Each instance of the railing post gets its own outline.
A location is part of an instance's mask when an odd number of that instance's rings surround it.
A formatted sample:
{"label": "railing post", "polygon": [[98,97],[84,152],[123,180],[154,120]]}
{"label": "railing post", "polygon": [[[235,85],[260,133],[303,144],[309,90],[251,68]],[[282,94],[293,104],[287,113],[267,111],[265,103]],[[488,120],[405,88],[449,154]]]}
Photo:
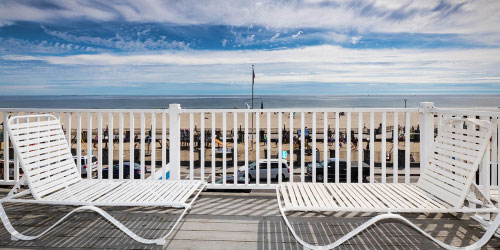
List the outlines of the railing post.
{"label": "railing post", "polygon": [[434,107],[434,102],[421,102],[419,110],[420,116],[420,172],[425,168],[429,161],[428,157],[430,154],[430,150],[432,149],[432,145],[434,141],[434,114],[431,112]]}
{"label": "railing post", "polygon": [[169,104],[169,145],[170,143],[169,152],[169,157],[170,159],[169,163],[170,179],[175,180],[180,180],[180,117],[181,109],[180,104]]}

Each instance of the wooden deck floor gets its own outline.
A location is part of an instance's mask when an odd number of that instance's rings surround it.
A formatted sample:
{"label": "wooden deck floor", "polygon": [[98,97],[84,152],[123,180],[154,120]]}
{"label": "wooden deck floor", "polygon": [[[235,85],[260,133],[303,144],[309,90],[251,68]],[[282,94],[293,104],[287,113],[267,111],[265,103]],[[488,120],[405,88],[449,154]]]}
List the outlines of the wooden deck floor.
{"label": "wooden deck floor", "polygon": [[[206,192],[201,195],[190,212],[167,242],[166,249],[302,249],[290,233],[279,214],[274,193],[261,192],[242,193]],[[1,226],[0,233],[0,248],[51,248],[144,249],[161,249],[161,246],[139,244],[131,239],[95,213],[89,212],[81,212],[74,215],[49,233],[38,240],[30,241],[11,241],[9,233]],[[435,249],[439,247],[409,227],[396,221],[384,221],[341,246],[341,249]],[[291,220],[297,230],[307,241],[324,244],[332,242],[370,218],[374,214],[352,213],[297,213],[291,215]],[[433,214],[425,215],[409,215],[405,215],[430,233],[446,242],[459,246],[467,245],[477,240],[484,231],[471,220],[459,219],[450,215]],[[150,237],[159,236],[165,233],[181,210],[155,208],[104,208],[112,215],[141,236]],[[6,210],[16,228],[29,234],[40,232],[70,211],[72,207],[13,204],[5,204]],[[500,239],[494,237],[484,249],[500,249]]]}

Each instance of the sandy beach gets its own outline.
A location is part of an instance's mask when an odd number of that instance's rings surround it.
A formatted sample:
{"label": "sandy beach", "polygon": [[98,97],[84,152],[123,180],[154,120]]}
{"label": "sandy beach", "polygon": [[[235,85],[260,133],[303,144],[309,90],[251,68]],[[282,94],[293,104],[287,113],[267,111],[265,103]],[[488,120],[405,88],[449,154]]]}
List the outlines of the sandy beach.
{"label": "sandy beach", "polygon": [[[283,127],[283,123],[287,129],[290,123],[289,113],[282,113],[282,125],[278,126],[278,113],[270,113],[271,128]],[[257,114],[259,115],[260,122],[259,124],[260,128],[267,128],[267,112],[257,113],[254,117],[256,124]],[[226,113],[226,125],[228,130],[234,129],[234,113]],[[316,125],[318,129],[323,129],[324,117],[323,112],[316,112]],[[359,112],[351,112],[351,128],[358,128]],[[304,121],[305,127],[312,128],[312,112],[308,113],[304,113]],[[328,113],[327,120],[327,124],[331,129],[335,129],[335,113]],[[419,122],[419,116],[417,112],[412,112],[410,115],[410,122],[411,126],[417,126]],[[215,122],[216,128],[222,128],[223,122],[223,117],[222,113],[215,113]],[[181,128],[189,128],[189,114],[181,114]],[[342,129],[347,128],[347,111],[343,115],[339,115],[339,124]],[[140,123],[141,113],[134,113],[134,126],[136,131],[140,131]],[[301,117],[301,113],[295,113],[293,121],[294,129],[300,128]],[[123,113],[124,129],[130,129],[130,113]],[[374,112],[374,123],[376,128],[382,121],[382,112]],[[245,122],[243,113],[237,114],[237,127],[244,128]],[[211,128],[212,113],[204,113],[205,119],[205,128]],[[81,114],[81,120],[82,128],[87,128],[88,118],[88,113],[85,112]],[[370,122],[370,113],[365,112],[362,117],[364,126],[369,128]],[[146,129],[151,128],[152,113],[145,113],[145,119]],[[113,113],[113,128],[118,129],[119,123],[119,113]],[[393,113],[387,113],[387,126],[391,126],[395,123]],[[193,115],[194,121],[194,125],[198,128],[201,126],[200,113]],[[404,126],[405,118],[405,113],[398,113],[398,122],[399,126]],[[92,113],[92,127],[97,128],[98,117],[96,113]],[[109,120],[109,113],[102,113],[103,125],[104,129]],[[161,114],[156,114],[156,127],[161,128],[162,123]],[[71,118],[72,129],[76,129],[77,119],[77,115],[73,114]],[[61,113],[60,118],[66,128],[66,113]],[[249,128],[251,128],[251,121],[252,117],[249,113],[248,118]],[[166,124],[168,129],[168,114],[166,117]]]}
{"label": "sandy beach", "polygon": [[[233,131],[245,130],[245,120],[243,112],[237,115],[236,129],[234,125],[234,113],[226,113],[227,147],[233,148]],[[290,113],[282,113],[282,123],[279,124],[278,113],[270,113],[271,140],[278,140],[278,127],[289,131],[290,123]],[[324,116],[323,112],[316,112],[316,121],[317,141],[316,146],[320,153],[318,160],[322,160],[324,153],[323,138]],[[387,136],[386,151],[391,156],[386,159],[391,163],[393,143],[391,130],[394,124],[394,113],[386,113]],[[82,155],[86,154],[87,147],[86,142],[86,134],[88,130],[88,113],[81,113],[82,145]],[[136,151],[140,149],[140,139],[141,113],[134,113],[134,136],[137,140],[135,144]],[[73,140],[72,148],[76,149],[77,113],[72,113],[71,118],[71,131]],[[251,132],[249,134],[249,161],[255,161],[256,153],[256,136],[254,135],[253,146]],[[341,137],[346,133],[348,113],[339,114],[339,125]],[[359,113],[351,112],[351,129],[356,138],[358,129]],[[96,139],[98,122],[98,117],[97,113],[91,113],[92,139]],[[313,125],[312,113],[304,113],[304,126],[308,128],[311,138]],[[120,114],[113,112],[113,136],[119,135]],[[155,114],[156,122],[156,140],[161,139],[162,114]],[[410,142],[410,150],[415,161],[419,161],[419,142]],[[327,126],[334,137],[335,123],[335,113],[328,113],[327,120]],[[381,162],[382,157],[381,150],[382,144],[380,140],[376,140],[374,158],[377,163]],[[152,113],[145,113],[145,136],[149,135],[152,125]],[[258,113],[260,130],[267,131],[267,113]],[[130,129],[130,113],[123,113],[123,129],[125,135]],[[222,113],[215,113],[215,130],[222,130],[223,124],[223,117]],[[297,136],[297,130],[300,129],[301,113],[296,113],[293,120],[294,136]],[[181,129],[189,129],[190,123],[189,114],[181,114]],[[363,113],[363,128],[366,134],[370,127],[370,113]],[[351,143],[351,160],[358,161],[358,144]],[[411,112],[410,117],[410,123],[415,129],[418,125],[419,117],[417,112]],[[212,124],[212,113],[205,113],[205,129],[210,131]],[[243,162],[245,154],[244,143],[239,143],[237,159]],[[405,122],[405,113],[398,113],[398,125],[401,135]],[[379,112],[374,112],[374,127],[377,128],[382,122],[383,115]],[[102,130],[109,128],[109,113],[102,113]],[[346,159],[348,146],[343,140],[340,145],[339,155]],[[183,147],[181,154],[181,161],[189,162],[189,147]],[[201,127],[200,113],[195,113],[193,124],[198,132]],[[59,116],[65,130],[68,128],[66,113],[56,113],[55,116]],[[130,153],[130,143],[124,142],[124,160],[128,161]],[[156,160],[161,162],[161,142],[156,142]],[[278,154],[278,144],[273,142],[271,146],[271,155],[274,159]],[[262,140],[260,144],[260,158],[266,158],[265,151],[267,147]],[[208,141],[206,145],[205,159],[210,161],[212,152]],[[116,142],[113,147],[113,159],[118,161],[119,149],[118,144]],[[146,144],[146,162],[151,160],[151,144]],[[365,134],[362,148],[367,151],[368,135]],[[328,147],[329,157],[335,156],[330,154],[330,150],[335,150],[335,143],[329,143]],[[290,143],[283,143],[282,150],[289,151]],[[404,141],[399,140],[398,146],[400,150],[404,149]],[[195,148],[195,160],[199,158],[199,148]],[[251,131],[251,114],[248,114],[248,126]],[[304,158],[307,163],[312,160],[312,154]],[[97,153],[97,144],[93,142],[92,147],[93,151]],[[103,143],[105,154],[107,155],[107,143]],[[167,114],[166,118],[167,136],[169,123]],[[107,163],[107,156],[105,156],[102,162]],[[255,128],[257,118],[254,118]],[[381,139],[380,134],[375,137]],[[223,161],[219,157],[216,161]],[[312,146],[310,140],[308,146]]]}

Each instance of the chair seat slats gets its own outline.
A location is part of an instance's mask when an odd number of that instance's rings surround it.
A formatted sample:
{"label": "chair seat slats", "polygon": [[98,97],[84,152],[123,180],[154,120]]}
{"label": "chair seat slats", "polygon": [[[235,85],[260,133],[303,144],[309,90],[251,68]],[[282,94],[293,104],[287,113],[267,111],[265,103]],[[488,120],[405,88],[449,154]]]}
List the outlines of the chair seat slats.
{"label": "chair seat slats", "polygon": [[455,204],[456,200],[460,197],[459,196],[446,190],[441,184],[435,184],[440,182],[431,178],[420,178],[419,181],[419,187],[425,191],[431,193],[436,194],[436,192],[439,192],[439,199],[440,199],[450,204]]}
{"label": "chair seat slats", "polygon": [[188,198],[198,189],[204,184],[200,181],[181,180],[177,181],[145,180],[125,180],[121,181],[99,180],[83,180],[44,197],[40,200],[48,202],[57,202],[59,201],[79,203],[91,203],[97,206],[101,204],[109,204],[114,203],[123,205],[138,206],[141,204],[156,204],[164,206],[170,203],[177,204],[185,203]]}
{"label": "chair seat slats", "polygon": [[[36,127],[41,127],[55,125],[60,125],[58,120],[49,120],[47,121],[36,121],[30,122],[14,123],[10,125],[10,128],[14,131],[24,131],[23,129],[31,128]],[[15,134],[17,133],[12,133]]]}
{"label": "chair seat slats", "polygon": [[459,159],[463,161],[466,161],[476,157],[479,155],[479,151],[468,150],[470,151],[463,150],[463,151],[448,145],[442,145],[438,144],[435,148],[434,153],[435,155],[446,156],[450,158],[454,158]]}
{"label": "chair seat slats", "polygon": [[451,130],[444,130],[439,133],[439,136],[442,137],[455,140],[462,141],[479,144],[484,140],[484,136],[465,135],[460,133],[449,131]]}
{"label": "chair seat slats", "polygon": [[431,156],[432,159],[435,159],[440,161],[454,166],[455,167],[459,167],[465,170],[469,171],[472,167],[472,162],[465,162],[460,160],[447,157],[438,156],[434,154],[434,155]]}
{"label": "chair seat slats", "polygon": [[23,156],[27,158],[27,159],[40,155],[56,152],[65,148],[66,148],[66,146],[65,142],[61,141],[53,143],[52,142],[52,146],[47,148],[38,150],[38,152],[36,151],[31,151],[24,153],[23,152]]}
{"label": "chair seat slats", "polygon": [[43,141],[52,140],[59,138],[60,135],[57,129],[53,128],[55,129],[44,130],[46,129],[40,129],[40,131],[33,132],[23,131],[17,131],[18,133],[16,134],[17,138],[19,141],[19,146],[23,146],[30,145],[26,143],[31,143]]}
{"label": "chair seat slats", "polygon": [[452,139],[439,136],[437,138],[436,136],[435,142],[440,143],[441,143],[455,147],[459,147],[468,150],[473,150],[477,151],[480,150],[481,145],[478,144],[465,141],[458,140],[454,140]]}
{"label": "chair seat slats", "polygon": [[[284,201],[284,209],[287,211],[341,211],[392,212],[401,212],[422,211],[420,212],[444,211],[448,210],[451,206],[438,200],[433,196],[417,187],[413,184],[389,183],[391,184],[365,184],[353,183],[349,184],[345,183],[336,184],[310,183],[288,183],[279,187]],[[302,203],[296,202],[291,202],[294,200],[302,200]],[[297,188],[304,192],[294,192]],[[309,193],[306,190],[316,191]],[[316,200],[313,203],[311,199]]]}
{"label": "chair seat slats", "polygon": [[453,133],[471,136],[476,136],[484,138],[488,137],[487,136],[483,131],[479,131],[466,129],[460,128],[459,126],[451,127],[444,127],[444,126],[438,131],[443,131]]}

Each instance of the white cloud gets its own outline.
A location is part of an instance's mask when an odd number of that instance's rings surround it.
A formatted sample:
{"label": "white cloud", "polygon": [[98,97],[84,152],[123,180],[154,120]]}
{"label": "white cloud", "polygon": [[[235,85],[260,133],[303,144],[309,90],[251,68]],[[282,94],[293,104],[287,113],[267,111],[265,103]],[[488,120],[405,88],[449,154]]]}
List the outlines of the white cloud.
{"label": "white cloud", "polygon": [[150,49],[186,49],[191,45],[188,43],[176,41],[168,41],[165,36],[161,36],[160,38],[155,40],[151,38],[148,38],[144,40],[141,40],[141,36],[149,32],[149,30],[147,29],[137,32],[137,36],[136,39],[127,39],[123,38],[120,34],[116,33],[114,38],[106,38],[75,35],[65,32],[49,30],[43,26],[41,26],[46,33],[53,36],[57,37],[69,42],[78,43],[82,43],[89,44],[97,46],[103,46],[109,48],[115,48],[124,50],[135,51],[140,51]]}
{"label": "white cloud", "polygon": [[273,37],[271,37],[270,41],[272,42],[280,36],[280,33],[276,33]]}
{"label": "white cloud", "polygon": [[355,36],[351,37],[351,43],[354,44],[359,44],[357,43],[361,40],[362,36]]}
{"label": "white cloud", "polygon": [[92,3],[84,1],[59,1],[61,0],[51,2],[52,8],[43,7],[44,3],[40,3],[35,6],[30,4],[30,2],[10,1],[4,1],[0,2],[0,19],[6,21],[33,21],[37,22],[54,21],[61,18],[66,19],[75,19],[86,18],[96,20],[108,21],[118,17],[118,16],[108,9],[109,10],[104,10],[96,6],[92,6]]}
{"label": "white cloud", "polygon": [[328,1],[328,5],[321,1],[307,1],[263,0],[257,3],[245,0],[226,1],[222,0],[207,0],[200,4],[198,0],[173,1],[151,0],[103,1],[98,4],[84,0],[70,1],[59,0],[51,1],[49,5],[58,6],[50,8],[40,7],[45,4],[32,5],[28,2],[22,2],[12,0],[0,2],[0,21],[5,22],[21,21],[52,22],[62,19],[87,19],[101,21],[112,21],[123,20],[135,22],[162,22],[180,24],[216,24],[241,26],[260,25],[266,27],[290,27],[321,28],[341,30],[352,29],[359,31],[384,32],[403,32],[469,34],[500,33],[500,14],[500,2],[488,0],[467,1],[461,0],[455,1],[423,0],[419,1],[405,0],[392,1],[382,0],[365,0],[357,1],[355,5],[350,1]]}
{"label": "white cloud", "polygon": [[212,51],[202,50],[166,51],[153,54],[128,55],[106,54],[55,56],[23,56],[5,55],[0,59],[14,61],[31,61],[36,60],[45,62],[49,65],[92,69],[94,75],[113,79],[114,83],[124,77],[115,70],[119,69],[126,73],[124,81],[161,82],[168,81],[178,83],[205,83],[209,82],[220,83],[246,82],[248,78],[247,68],[252,64],[256,65],[260,83],[301,83],[312,82],[335,83],[376,83],[425,84],[468,84],[481,83],[500,84],[500,49],[456,49],[448,50],[402,49],[372,49],[356,50],[327,45],[291,49],[252,51],[247,50],[237,51]]}
{"label": "white cloud", "polygon": [[77,52],[103,52],[103,49],[99,49],[92,47],[76,45],[71,43],[53,42],[49,42],[45,40],[39,41],[29,41],[20,39],[12,38],[4,38],[0,37],[0,52],[7,53],[25,53],[28,51],[32,53],[54,53]]}
{"label": "white cloud", "polygon": [[321,33],[320,36],[327,40],[332,41],[337,43],[341,43],[345,42],[349,40],[349,36],[348,36],[345,34],[334,32],[324,32],[326,33]]}
{"label": "white cloud", "polygon": [[42,58],[33,56],[19,55],[3,55],[5,56],[0,57],[5,60],[16,61],[38,61],[43,60]]}
{"label": "white cloud", "polygon": [[303,32],[302,31],[298,31],[296,34],[292,35],[292,38],[295,39],[300,36]]}
{"label": "white cloud", "polygon": [[234,31],[232,27],[230,31],[234,36],[234,38],[233,42],[235,47],[240,47],[243,45],[249,45],[254,44],[255,36],[255,34],[249,34],[245,35],[240,32]]}

